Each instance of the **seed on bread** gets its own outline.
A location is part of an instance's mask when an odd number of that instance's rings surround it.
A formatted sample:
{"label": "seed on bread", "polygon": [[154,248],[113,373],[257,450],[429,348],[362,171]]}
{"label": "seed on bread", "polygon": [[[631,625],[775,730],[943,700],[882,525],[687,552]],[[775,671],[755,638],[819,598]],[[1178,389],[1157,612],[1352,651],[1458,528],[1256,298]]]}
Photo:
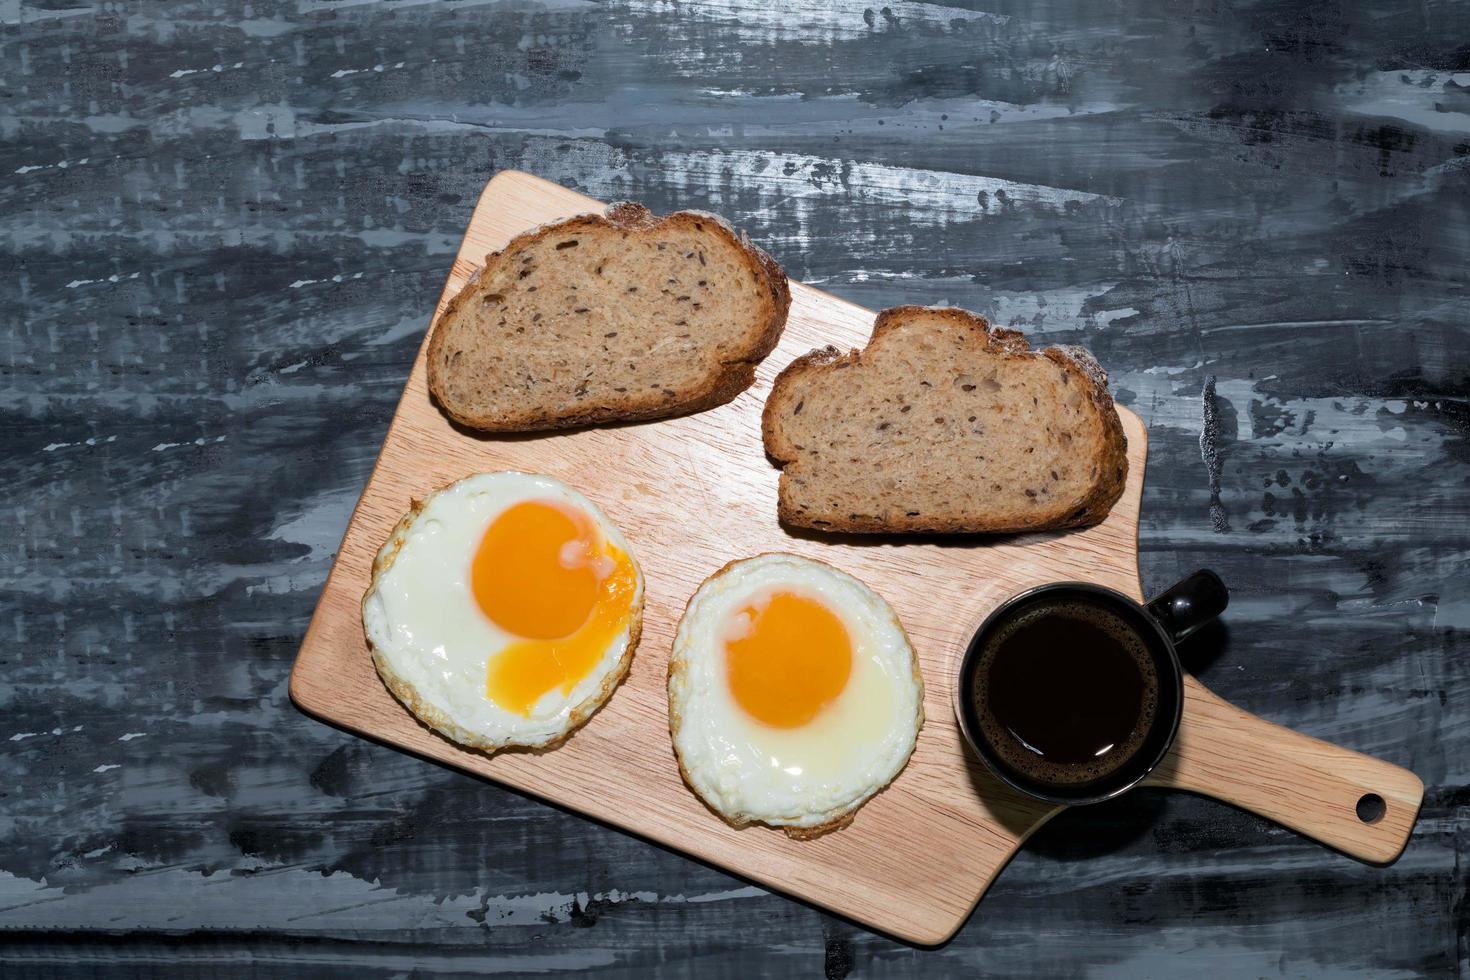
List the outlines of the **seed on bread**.
{"label": "seed on bread", "polygon": [[752,384],[755,367],[778,342],[790,301],[786,277],[775,261],[715,215],[684,210],[659,219],[639,204],[612,204],[603,215],[583,215],[526,232],[486,259],[485,266],[450,303],[435,326],[427,357],[429,387],[444,411],[461,424],[487,431],[525,431],[660,417],[704,409],[727,401]]}
{"label": "seed on bread", "polygon": [[1034,352],[1019,331],[992,327],[982,318],[961,309],[907,306],[881,312],[865,349],[844,354],[830,347],[800,357],[779,374],[765,406],[762,425],[766,452],[781,469],[778,514],[786,524],[823,530],[859,532],[1011,532],[1091,525],[1102,520],[1123,491],[1127,473],[1126,441],[1101,366],[1081,347],[1051,347]]}

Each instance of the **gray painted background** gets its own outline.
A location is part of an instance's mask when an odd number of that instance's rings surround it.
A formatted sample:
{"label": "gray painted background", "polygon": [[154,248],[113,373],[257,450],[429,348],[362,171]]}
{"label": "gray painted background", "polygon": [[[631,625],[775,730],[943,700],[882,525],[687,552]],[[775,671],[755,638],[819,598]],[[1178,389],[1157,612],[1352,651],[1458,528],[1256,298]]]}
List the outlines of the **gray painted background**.
{"label": "gray painted background", "polygon": [[[1052,0],[866,5],[863,0],[577,2],[0,0],[0,486],[0,974],[316,972],[346,976],[598,970],[599,976],[702,975],[1470,976],[1470,293],[1470,6],[1433,1]],[[288,702],[286,676],[350,509],[363,485],[478,190],[505,167],[525,169],[600,197],[719,210],[746,227],[798,277],[869,306],[959,303],[1044,341],[1089,344],[1150,430],[1141,571],[1150,591],[1208,563],[1236,590],[1226,625],[1190,645],[1189,660],[1215,690],[1264,716],[1413,768],[1429,788],[1408,852],[1390,869],[1368,867],[1212,801],[1146,792],[1056,820],[1025,847],[954,942],[934,952],[909,948],[639,841],[310,720]]]}

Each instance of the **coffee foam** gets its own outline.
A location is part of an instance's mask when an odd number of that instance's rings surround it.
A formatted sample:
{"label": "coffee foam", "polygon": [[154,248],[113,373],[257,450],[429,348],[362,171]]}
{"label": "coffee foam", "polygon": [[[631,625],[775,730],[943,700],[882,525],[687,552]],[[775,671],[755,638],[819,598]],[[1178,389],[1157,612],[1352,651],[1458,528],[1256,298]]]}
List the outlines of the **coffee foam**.
{"label": "coffee foam", "polygon": [[[1148,644],[1122,616],[1100,603],[1071,598],[1042,602],[1022,609],[991,628],[990,634],[972,670],[972,707],[985,741],[1007,765],[1026,778],[1059,786],[1070,786],[1102,779],[1115,773],[1135,758],[1152,727],[1158,712],[1160,685],[1158,668]],[[1139,718],[1127,740],[1094,763],[1060,763],[1046,759],[1030,749],[996,719],[989,706],[990,665],[1007,640],[1038,621],[1055,617],[1074,618],[1109,635],[1129,655],[1139,672],[1142,690]]]}

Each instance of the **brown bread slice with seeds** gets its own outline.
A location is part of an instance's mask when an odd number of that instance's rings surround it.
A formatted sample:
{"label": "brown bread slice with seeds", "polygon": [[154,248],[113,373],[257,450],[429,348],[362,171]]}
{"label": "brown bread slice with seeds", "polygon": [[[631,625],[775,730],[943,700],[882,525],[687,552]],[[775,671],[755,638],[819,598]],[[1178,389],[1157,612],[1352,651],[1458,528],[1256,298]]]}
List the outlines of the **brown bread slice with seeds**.
{"label": "brown bread slice with seeds", "polygon": [[656,418],[704,409],[729,401],[752,383],[756,365],[775,347],[785,322],[790,297],[785,275],[775,261],[717,216],[688,210],[658,218],[642,206],[626,202],[610,206],[604,215],[585,214],[529,231],[486,259],[485,267],[453,299],[435,326],[427,356],[430,391],[448,415],[465,426],[488,431],[522,431],[565,428],[592,423]]}
{"label": "brown bread slice with seeds", "polygon": [[880,312],[866,349],[845,354],[829,347],[798,358],[778,376],[763,413],[765,451],[781,469],[778,516],[788,525],[848,532],[1011,532],[1091,525],[1102,520],[1123,491],[1127,473],[1126,440],[1100,364],[1081,347],[1051,347],[1034,352],[1019,331],[991,327],[983,318],[960,309],[905,306]]}

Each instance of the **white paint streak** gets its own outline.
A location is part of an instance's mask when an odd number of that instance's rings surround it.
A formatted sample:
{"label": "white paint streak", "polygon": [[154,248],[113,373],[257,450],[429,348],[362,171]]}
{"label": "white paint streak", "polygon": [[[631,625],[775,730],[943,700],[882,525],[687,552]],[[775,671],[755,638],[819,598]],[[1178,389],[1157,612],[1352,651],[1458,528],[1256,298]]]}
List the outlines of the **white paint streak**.
{"label": "white paint streak", "polygon": [[363,275],[361,271],[349,277],[338,274],[329,278],[319,279],[299,279],[291,283],[288,288],[293,289],[298,289],[310,285],[329,283],[340,283],[349,279],[354,280],[362,279]]}
{"label": "white paint streak", "polygon": [[356,74],[367,73],[375,73],[382,74],[385,70],[396,69],[402,69],[406,63],[401,61],[389,66],[380,63],[369,68],[353,69],[339,69],[331,74],[331,78],[338,79]]}
{"label": "white paint streak", "polygon": [[[1082,205],[1117,206],[1120,199],[1090,192],[1013,181],[988,176],[912,168],[799,154],[740,151],[671,152],[660,157],[660,167],[671,186],[680,191],[694,190],[716,207],[731,190],[756,190],[770,202],[753,214],[757,217],[781,207],[792,212],[793,226],[786,237],[803,244],[811,239],[811,220],[818,208],[831,208],[836,203],[901,207],[914,224],[940,226],[956,221],[973,221],[1019,209],[1055,212]],[[559,148],[552,156],[566,157]]]}
{"label": "white paint streak", "polygon": [[379,346],[396,342],[403,338],[422,334],[425,330],[426,324],[425,318],[416,315],[398,320],[380,334],[368,341],[371,346]]}
{"label": "white paint streak", "polygon": [[95,767],[92,771],[95,773],[104,773],[111,770],[121,768],[120,764],[103,764]]}
{"label": "white paint streak", "polygon": [[868,0],[784,0],[778,4],[763,0],[632,0],[625,5],[632,11],[649,14],[669,14],[688,22],[728,25],[731,37],[746,42],[794,41],[805,44],[824,44],[885,32],[898,32],[918,25],[930,30],[954,30],[971,24],[1004,25],[1011,19],[1006,15],[939,4],[896,0],[879,4]]}
{"label": "white paint streak", "polygon": [[212,439],[201,437],[185,442],[168,442],[160,443],[151,448],[153,452],[160,452],[175,448],[191,446],[200,446],[221,443],[227,439],[227,435],[221,435]]}
{"label": "white paint streak", "polygon": [[198,74],[211,73],[219,74],[227,70],[239,69],[244,66],[244,62],[237,62],[230,65],[218,63],[208,68],[190,69],[181,68],[171,72],[168,77],[176,79]]}
{"label": "white paint streak", "polygon": [[1443,74],[1430,69],[1373,71],[1338,85],[1334,91],[1346,111],[1367,116],[1388,117],[1436,131],[1454,133],[1470,133],[1470,114],[1455,106],[1456,102],[1464,103],[1466,93],[1450,90],[1451,83],[1460,89],[1464,84],[1454,80],[1460,75]]}
{"label": "white paint streak", "polygon": [[1206,334],[1220,332],[1250,330],[1276,330],[1285,328],[1335,326],[1365,326],[1386,327],[1391,325],[1393,321],[1381,319],[1349,319],[1256,322],[1239,324],[1226,324],[1203,328],[1200,332]]}
{"label": "white paint streak", "polygon": [[1158,365],[1144,369],[1142,373],[1148,375],[1159,375],[1176,376],[1197,370],[1205,365],[1205,360],[1196,360],[1192,365]]}
{"label": "white paint streak", "polygon": [[82,446],[93,447],[101,444],[114,443],[118,436],[114,435],[101,440],[97,437],[91,437],[85,440],[77,442],[53,442],[42,448],[42,452],[52,452],[62,449]]}
{"label": "white paint streak", "polygon": [[329,492],[318,495],[306,502],[298,516],[275,527],[268,536],[269,539],[305,545],[310,551],[299,560],[329,560],[335,555],[355,501],[350,493]]}
{"label": "white paint streak", "polygon": [[746,886],[741,888],[686,897],[682,896],[671,896],[664,900],[671,903],[684,902],[692,904],[698,904],[761,897],[768,893],[764,890],[755,886]]}
{"label": "white paint streak", "polygon": [[85,279],[71,280],[65,288],[72,289],[85,285],[105,283],[116,283],[128,280],[134,280],[139,278],[140,272],[134,272],[126,276],[119,274],[114,274],[103,279]]}
{"label": "white paint streak", "polygon": [[1095,319],[1099,327],[1105,327],[1116,320],[1138,315],[1140,310],[1130,307],[1126,307],[1120,309],[1101,312],[1096,315]]}

